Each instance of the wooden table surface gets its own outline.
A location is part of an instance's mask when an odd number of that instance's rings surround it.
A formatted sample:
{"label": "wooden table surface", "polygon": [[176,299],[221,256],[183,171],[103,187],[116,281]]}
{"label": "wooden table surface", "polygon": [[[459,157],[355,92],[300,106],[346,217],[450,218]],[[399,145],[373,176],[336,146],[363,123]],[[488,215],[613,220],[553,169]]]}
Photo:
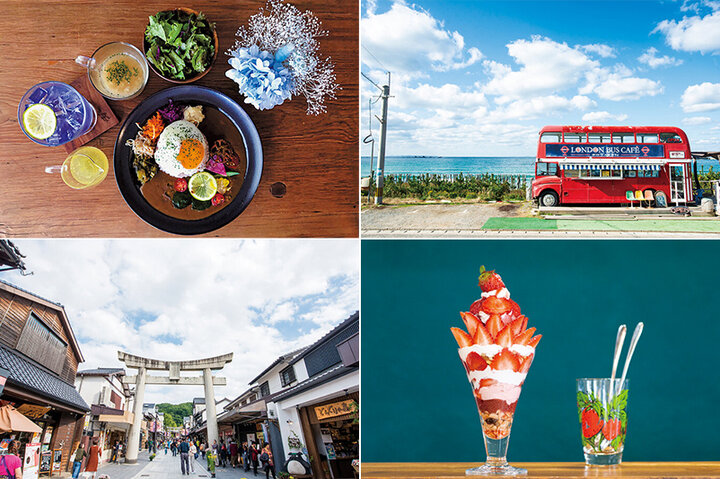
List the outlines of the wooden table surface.
{"label": "wooden table surface", "polygon": [[[327,102],[328,112],[319,116],[307,116],[305,98],[297,97],[271,110],[259,111],[243,102],[233,81],[225,77],[228,56],[224,52],[234,44],[236,30],[264,5],[264,1],[256,0],[172,2],[155,0],[83,1],[74,0],[50,1],[4,0],[0,27],[0,237],[148,237],[169,235],[141,221],[125,203],[118,189],[112,169],[103,183],[93,189],[78,191],[67,188],[58,175],[44,174],[45,166],[61,164],[67,155],[62,146],[53,148],[40,146],[24,137],[17,120],[17,105],[23,94],[36,83],[49,80],[71,82],[86,71],[73,60],[79,54],[90,56],[97,47],[111,41],[123,41],[142,47],[143,32],[149,16],[161,10],[184,6],[201,11],[216,24],[219,41],[218,57],[210,72],[194,84],[218,89],[240,103],[256,125],[263,145],[264,163],[263,175],[255,197],[245,212],[228,225],[207,235],[231,237],[357,237],[359,220],[358,197],[358,73],[358,0],[292,0],[300,10],[310,9],[321,21],[330,36],[320,39],[321,54],[332,58],[340,89],[337,99]],[[150,72],[148,84],[140,97],[126,101],[108,101],[122,122],[138,103],[157,91],[174,86]],[[119,130],[119,125],[87,144],[102,149],[112,164],[113,146]],[[286,194],[281,198],[271,195],[271,186],[277,182],[286,184]]]}
{"label": "wooden table surface", "polygon": [[[618,466],[587,466],[583,463],[511,463],[511,465],[528,469],[528,475],[517,477],[540,478],[574,478],[597,477],[647,478],[720,478],[720,462],[626,462]],[[448,478],[466,477],[464,470],[482,465],[478,463],[361,463],[361,475],[363,479],[380,478]]]}

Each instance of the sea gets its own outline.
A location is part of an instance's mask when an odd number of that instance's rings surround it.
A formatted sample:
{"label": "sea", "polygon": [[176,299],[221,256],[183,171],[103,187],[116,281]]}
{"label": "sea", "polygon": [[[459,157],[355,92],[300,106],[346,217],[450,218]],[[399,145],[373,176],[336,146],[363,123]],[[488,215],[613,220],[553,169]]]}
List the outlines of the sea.
{"label": "sea", "polygon": [[[534,157],[451,157],[429,156],[386,156],[385,163],[385,174],[420,174],[424,173],[437,174],[455,174],[459,173],[472,174],[481,174],[486,173],[508,175],[519,175],[534,176]],[[720,170],[720,164],[714,160],[698,160],[698,171],[708,171],[711,166],[716,171]],[[361,160],[361,176],[368,176],[370,171],[370,157],[364,156]],[[377,156],[373,160],[373,171],[377,166]]]}

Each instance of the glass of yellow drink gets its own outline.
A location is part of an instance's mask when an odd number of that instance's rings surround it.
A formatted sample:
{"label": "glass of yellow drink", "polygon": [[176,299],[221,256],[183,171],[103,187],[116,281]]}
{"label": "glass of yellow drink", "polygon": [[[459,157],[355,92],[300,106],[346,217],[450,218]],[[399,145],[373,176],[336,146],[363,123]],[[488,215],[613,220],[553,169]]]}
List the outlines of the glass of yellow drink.
{"label": "glass of yellow drink", "polygon": [[124,100],[132,98],[140,94],[146,85],[149,74],[148,64],[142,52],[132,45],[122,42],[113,42],[101,46],[93,53],[92,57],[78,56],[75,61],[87,68],[89,79],[96,90],[106,98],[114,100]]}
{"label": "glass of yellow drink", "polygon": [[95,186],[104,180],[108,173],[109,165],[107,156],[99,149],[95,147],[83,146],[70,153],[61,166],[52,166],[45,169],[46,173],[60,173],[63,180],[68,186],[74,189],[85,189]]}

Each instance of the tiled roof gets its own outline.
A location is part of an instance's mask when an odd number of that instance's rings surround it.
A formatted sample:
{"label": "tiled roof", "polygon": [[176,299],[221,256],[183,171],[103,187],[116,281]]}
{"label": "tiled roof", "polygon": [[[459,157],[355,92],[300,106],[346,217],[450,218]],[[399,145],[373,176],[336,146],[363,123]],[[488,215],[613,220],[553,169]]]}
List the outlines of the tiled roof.
{"label": "tiled roof", "polygon": [[53,401],[85,411],[90,411],[89,407],[74,387],[14,351],[0,345],[0,366],[9,370],[8,384],[15,384],[33,392],[47,397]]}
{"label": "tiled roof", "polygon": [[358,370],[357,366],[346,367],[341,363],[336,366],[303,381],[291,388],[283,391],[273,397],[273,402],[278,402],[301,393],[307,390],[348,374]]}
{"label": "tiled roof", "polygon": [[18,248],[10,240],[0,240],[0,265],[6,265],[13,269],[17,269],[24,273],[26,268],[22,258],[26,257],[21,254]]}
{"label": "tiled roof", "polygon": [[290,352],[283,355],[278,358],[262,372],[248,384],[253,384],[264,375],[271,370],[281,362],[286,360],[290,362],[295,358],[301,355],[308,347],[303,347]]}
{"label": "tiled roof", "polygon": [[293,358],[290,364],[295,364],[317,349],[321,347],[333,336],[354,322],[359,324],[359,313],[357,311],[344,320],[334,328],[324,335],[314,343],[306,348],[299,354]]}
{"label": "tiled roof", "polygon": [[76,372],[78,376],[82,375],[101,376],[107,376],[115,374],[119,374],[124,375],[126,371],[122,368],[98,368],[94,369],[89,369]]}

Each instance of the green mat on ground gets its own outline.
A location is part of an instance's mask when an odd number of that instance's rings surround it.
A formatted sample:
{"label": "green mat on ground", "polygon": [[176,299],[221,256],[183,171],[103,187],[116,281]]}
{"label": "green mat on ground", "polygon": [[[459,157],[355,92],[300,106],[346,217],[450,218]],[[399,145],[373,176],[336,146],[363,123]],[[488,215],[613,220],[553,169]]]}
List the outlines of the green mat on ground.
{"label": "green mat on ground", "polygon": [[675,219],[661,220],[649,219],[627,220],[594,220],[590,219],[584,220],[577,219],[573,220],[547,220],[540,218],[506,217],[491,217],[485,223],[481,229],[488,230],[553,230],[576,231],[628,231],[651,232],[686,232],[709,233],[720,233],[720,220],[692,219]]}
{"label": "green mat on ground", "polygon": [[508,217],[490,217],[485,223],[482,228],[488,230],[557,230],[557,224],[556,220],[547,220],[540,218]]}
{"label": "green mat on ground", "polygon": [[556,220],[558,229],[561,230],[583,231],[587,230],[600,231],[631,231],[654,232],[688,232],[711,233],[720,233],[720,221],[708,220],[694,220],[690,219],[666,220],[639,219],[635,221],[591,220]]}

